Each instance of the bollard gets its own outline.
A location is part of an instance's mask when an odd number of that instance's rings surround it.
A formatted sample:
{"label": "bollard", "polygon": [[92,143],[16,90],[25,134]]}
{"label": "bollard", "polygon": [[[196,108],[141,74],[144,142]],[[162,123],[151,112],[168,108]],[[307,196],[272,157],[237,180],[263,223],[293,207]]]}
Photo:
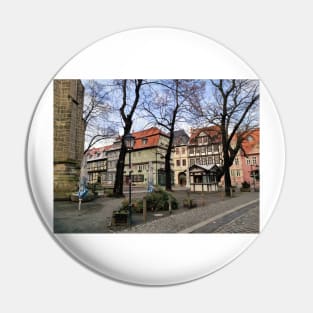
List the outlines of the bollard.
{"label": "bollard", "polygon": [[145,224],[147,220],[147,201],[145,196],[143,199],[143,220]]}
{"label": "bollard", "polygon": [[204,192],[202,192],[201,197],[201,206],[203,207],[205,203],[204,202]]}
{"label": "bollard", "polygon": [[172,206],[171,199],[169,199],[169,214],[172,214]]}
{"label": "bollard", "polygon": [[81,208],[81,204],[82,200],[83,199],[79,198],[78,207],[79,212]]}

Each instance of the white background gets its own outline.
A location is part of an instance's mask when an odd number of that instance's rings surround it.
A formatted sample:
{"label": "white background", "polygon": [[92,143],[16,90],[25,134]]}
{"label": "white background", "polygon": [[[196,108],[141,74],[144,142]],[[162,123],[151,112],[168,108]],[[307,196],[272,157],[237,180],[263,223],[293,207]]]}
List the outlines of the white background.
{"label": "white background", "polygon": [[[259,312],[279,310],[286,312],[312,312],[312,233],[311,226],[313,218],[311,199],[311,144],[310,139],[312,104],[311,89],[312,56],[311,11],[308,1],[264,1],[260,2],[244,1],[134,1],[98,1],[11,1],[1,5],[0,11],[1,51],[1,169],[1,228],[1,269],[0,278],[1,295],[0,310],[6,312],[30,311],[35,312],[52,312],[69,310],[77,312],[114,310],[118,312],[130,311],[145,312],[207,310],[221,312],[237,311],[244,312]],[[100,37],[137,26],[171,26],[191,30],[208,36],[230,48],[245,60],[253,68],[269,89],[279,111],[285,133],[287,148],[287,168],[285,181],[279,203],[270,222],[257,240],[242,256],[220,271],[198,281],[173,287],[153,288],[136,287],[108,280],[91,272],[74,261],[53,241],[40,222],[29,195],[25,177],[24,154],[26,135],[32,113],[42,91],[55,72],[75,53]]]}

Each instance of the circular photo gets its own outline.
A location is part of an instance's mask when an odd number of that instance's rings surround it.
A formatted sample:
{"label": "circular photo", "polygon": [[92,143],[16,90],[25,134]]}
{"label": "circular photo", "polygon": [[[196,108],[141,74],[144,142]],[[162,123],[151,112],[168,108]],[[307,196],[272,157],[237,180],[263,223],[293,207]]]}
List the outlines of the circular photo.
{"label": "circular photo", "polygon": [[278,198],[283,178],[285,153],[283,137],[278,115],[267,91],[254,72],[234,53],[212,40],[190,32],[165,28],[147,28],[122,32],[103,39],[82,51],[69,61],[50,82],[39,101],[35,111],[28,137],[27,164],[29,182],[40,218],[53,238],[77,261],[93,271],[116,280],[143,285],[166,285],[182,283],[208,275],[236,258],[261,233],[271,214]]}

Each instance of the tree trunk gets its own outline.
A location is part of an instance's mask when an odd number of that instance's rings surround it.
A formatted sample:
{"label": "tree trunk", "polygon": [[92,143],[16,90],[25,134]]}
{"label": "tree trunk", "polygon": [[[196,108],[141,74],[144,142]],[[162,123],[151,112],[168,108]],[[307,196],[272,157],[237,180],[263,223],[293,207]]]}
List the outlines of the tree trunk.
{"label": "tree trunk", "polygon": [[127,151],[125,144],[123,139],[125,135],[129,133],[132,126],[132,120],[125,125],[121,145],[120,153],[119,154],[119,158],[116,167],[116,173],[114,185],[113,194],[116,197],[122,197],[123,195],[124,172],[125,166],[125,158]]}
{"label": "tree trunk", "polygon": [[[139,101],[140,95],[140,89],[142,85],[142,80],[138,80],[135,84],[135,98],[130,111],[127,115],[125,109],[127,105],[127,80],[123,80],[123,86],[122,84],[123,92],[123,100],[121,108],[120,106],[120,111],[124,124],[124,129],[119,157],[117,164],[117,171],[116,173],[113,194],[115,197],[119,197],[123,196],[123,185],[125,162],[125,157],[127,152],[124,141],[124,136],[130,132],[133,123],[132,118],[137,107]],[[129,168],[130,170],[130,163]]]}
{"label": "tree trunk", "polygon": [[232,196],[231,195],[231,180],[229,168],[227,165],[225,168],[224,178],[225,188],[225,195],[228,197]]}
{"label": "tree trunk", "polygon": [[167,152],[165,158],[165,186],[167,191],[172,191],[172,185],[171,180],[172,182],[171,175],[171,167],[170,163],[171,155],[171,146],[169,146],[167,150]]}
{"label": "tree trunk", "polygon": [[116,169],[117,170],[115,178],[113,193],[114,196],[117,197],[122,197],[123,195],[123,190],[124,174],[124,170],[125,164],[124,162],[126,154],[126,148],[123,141],[122,142],[122,143]]}
{"label": "tree trunk", "polygon": [[[172,181],[171,162],[171,157],[172,149],[174,134],[174,124],[173,122],[170,132],[170,136],[168,145],[165,157],[165,182],[166,190],[168,191],[172,191]],[[176,111],[175,109],[174,114],[173,121],[175,121],[176,117]]]}

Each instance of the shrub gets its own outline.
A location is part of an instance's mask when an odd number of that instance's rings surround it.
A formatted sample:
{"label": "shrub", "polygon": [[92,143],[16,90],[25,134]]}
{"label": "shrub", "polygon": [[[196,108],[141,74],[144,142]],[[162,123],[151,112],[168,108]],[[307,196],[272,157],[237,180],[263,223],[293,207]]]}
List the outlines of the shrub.
{"label": "shrub", "polygon": [[[152,192],[147,194],[146,198],[147,204],[147,210],[156,211],[168,210],[169,208],[169,199],[171,202],[172,210],[174,210],[178,208],[178,202],[176,198],[167,192],[159,188],[157,188]],[[132,203],[132,208],[134,212],[141,213],[143,210],[143,199],[137,199],[139,200],[134,200]],[[121,205],[121,209],[126,209],[128,206],[128,199],[126,199],[122,201]]]}
{"label": "shrub", "polygon": [[149,193],[146,197],[147,203],[147,209],[150,210],[156,211],[163,210],[168,210],[169,208],[169,201],[171,201],[171,205],[173,210],[177,209],[178,207],[178,203],[175,197],[170,194],[162,189],[158,188],[156,188],[153,192]]}
{"label": "shrub", "polygon": [[249,183],[246,181],[245,180],[242,184],[242,188],[250,188],[250,183]]}

